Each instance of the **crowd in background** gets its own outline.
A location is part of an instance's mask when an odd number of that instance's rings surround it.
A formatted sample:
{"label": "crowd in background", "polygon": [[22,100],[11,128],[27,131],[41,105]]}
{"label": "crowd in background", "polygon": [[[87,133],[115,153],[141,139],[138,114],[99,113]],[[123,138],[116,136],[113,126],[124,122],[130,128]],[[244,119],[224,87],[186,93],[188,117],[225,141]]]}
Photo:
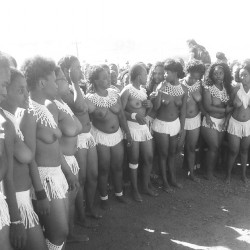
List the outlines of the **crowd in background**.
{"label": "crowd in background", "polygon": [[42,249],[65,249],[65,243],[88,241],[88,236],[75,234],[74,224],[87,228],[97,226],[90,218],[97,220],[103,218],[98,208],[109,209],[109,195],[114,191],[114,198],[125,207],[129,197],[124,195],[124,185],[129,183],[132,199],[136,202],[143,202],[143,195],[157,197],[162,189],[166,194],[184,186],[178,181],[175,158],[178,154],[185,153],[183,166],[189,179],[196,182],[201,181],[194,171],[201,165],[199,152],[205,155],[203,164],[204,176],[207,180],[214,180],[215,166],[225,164],[225,186],[230,184],[232,169],[239,154],[242,168],[242,180],[247,183],[246,171],[250,141],[250,60],[228,62],[224,53],[220,52],[216,54],[217,62],[212,62],[209,54],[205,48],[192,39],[187,41],[190,58],[186,63],[182,58],[170,58],[153,64],[141,62],[120,69],[117,64],[81,65],[77,57],[72,55],[64,56],[57,62],[41,56],[30,57],[19,67],[13,57],[0,52],[0,155],[1,159],[0,172],[0,241],[1,249]]}

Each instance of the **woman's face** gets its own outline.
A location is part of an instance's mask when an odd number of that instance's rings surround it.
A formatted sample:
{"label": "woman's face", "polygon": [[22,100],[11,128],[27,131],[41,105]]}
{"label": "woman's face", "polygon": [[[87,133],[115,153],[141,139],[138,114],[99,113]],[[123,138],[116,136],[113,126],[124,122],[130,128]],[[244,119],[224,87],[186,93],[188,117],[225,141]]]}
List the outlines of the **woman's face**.
{"label": "woman's face", "polygon": [[10,69],[8,68],[1,68],[0,71],[0,102],[1,102],[6,98],[7,94],[7,87],[10,81]]}
{"label": "woman's face", "polygon": [[110,87],[110,85],[108,75],[106,71],[104,70],[100,72],[99,75],[98,80],[95,80],[95,85],[97,88],[106,89]]}
{"label": "woman's face", "polygon": [[72,81],[75,82],[79,82],[83,77],[82,71],[81,70],[81,66],[79,60],[75,60],[72,64],[69,70],[69,74]]}
{"label": "woman's face", "polygon": [[28,104],[28,98],[27,83],[25,78],[21,76],[17,76],[12,83],[8,85],[7,90],[7,101],[13,105],[13,104],[17,107],[23,108],[27,108]]}
{"label": "woman's face", "polygon": [[54,70],[53,72],[51,72],[48,76],[47,74],[46,80],[43,81],[45,81],[44,90],[46,97],[50,100],[54,100],[57,95],[58,88],[56,82],[56,78]]}
{"label": "woman's face", "polygon": [[157,66],[154,71],[153,74],[153,78],[155,83],[158,84],[164,80],[164,68],[161,66]]}
{"label": "woman's face", "polygon": [[176,72],[173,72],[168,70],[166,71],[165,72],[164,76],[166,81],[169,82],[174,82],[174,81],[176,77]]}
{"label": "woman's face", "polygon": [[56,83],[58,87],[58,93],[60,97],[61,97],[69,93],[70,91],[68,83],[66,78],[62,70],[60,70],[56,78]]}
{"label": "woman's face", "polygon": [[239,75],[240,81],[241,81],[243,85],[249,85],[250,83],[250,74],[246,69],[242,69],[239,71]]}
{"label": "woman's face", "polygon": [[200,72],[192,72],[188,74],[188,83],[192,85],[196,83],[197,81],[201,80],[201,76]]}
{"label": "woman's face", "polygon": [[222,67],[220,66],[216,66],[214,69],[213,73],[212,76],[213,74],[213,79],[215,82],[216,83],[223,83],[224,77],[224,71]]}

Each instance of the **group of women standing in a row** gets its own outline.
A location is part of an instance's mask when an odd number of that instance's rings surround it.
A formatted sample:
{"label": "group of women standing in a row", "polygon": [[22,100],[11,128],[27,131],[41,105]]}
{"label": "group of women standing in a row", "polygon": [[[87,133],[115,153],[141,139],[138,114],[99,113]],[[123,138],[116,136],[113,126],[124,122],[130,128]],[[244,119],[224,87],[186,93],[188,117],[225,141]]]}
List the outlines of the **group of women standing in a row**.
{"label": "group of women standing in a row", "polygon": [[[249,110],[250,100],[250,61],[245,61],[238,66],[234,76],[238,83],[232,84],[233,77],[227,64],[221,63],[212,64],[208,70],[204,82],[205,66],[199,61],[191,60],[184,68],[180,61],[172,59],[153,65],[148,76],[144,63],[138,63],[132,66],[129,73],[130,83],[123,88],[111,85],[110,69],[107,65],[93,66],[88,71],[88,90],[85,96],[79,85],[82,76],[81,65],[75,56],[66,56],[59,61],[58,66],[51,60],[39,56],[26,60],[20,71],[10,67],[9,62],[5,57],[0,56],[0,129],[0,153],[1,159],[0,178],[2,184],[0,200],[0,243],[6,249],[25,247],[24,249],[64,249],[66,241],[85,241],[89,238],[84,235],[77,236],[74,232],[74,212],[77,211],[78,218],[77,223],[83,226],[88,226],[86,215],[97,219],[102,217],[94,208],[95,193],[98,185],[101,202],[102,209],[109,208],[108,195],[109,172],[111,168],[116,201],[126,203],[123,193],[123,179],[124,151],[127,155],[132,194],[135,201],[142,202],[141,193],[156,197],[158,193],[151,185],[150,176],[153,165],[154,152],[157,152],[159,167],[163,183],[163,190],[171,193],[173,187],[182,188],[176,177],[175,157],[185,143],[188,167],[192,181],[197,179],[194,174],[195,150],[201,132],[208,148],[206,159],[207,178],[212,179],[220,147],[226,131],[229,145],[227,182],[230,182],[232,168],[239,151],[243,168],[242,177],[246,182],[246,168],[250,136],[250,114]],[[138,187],[138,171],[139,161],[142,168],[142,189]],[[117,68],[112,65],[112,74],[117,74]],[[83,191],[85,193],[86,209],[83,203]],[[32,205],[31,198],[35,200]]]}

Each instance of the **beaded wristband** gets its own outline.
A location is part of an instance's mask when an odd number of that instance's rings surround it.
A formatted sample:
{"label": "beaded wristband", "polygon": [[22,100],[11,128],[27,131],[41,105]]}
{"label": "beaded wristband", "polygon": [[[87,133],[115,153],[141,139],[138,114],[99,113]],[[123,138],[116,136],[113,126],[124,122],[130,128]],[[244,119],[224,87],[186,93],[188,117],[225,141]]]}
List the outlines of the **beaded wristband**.
{"label": "beaded wristband", "polygon": [[20,220],[16,220],[18,221],[9,222],[12,224],[17,225],[22,224],[22,221]]}
{"label": "beaded wristband", "polygon": [[131,119],[136,120],[136,117],[137,113],[132,113],[131,115]]}

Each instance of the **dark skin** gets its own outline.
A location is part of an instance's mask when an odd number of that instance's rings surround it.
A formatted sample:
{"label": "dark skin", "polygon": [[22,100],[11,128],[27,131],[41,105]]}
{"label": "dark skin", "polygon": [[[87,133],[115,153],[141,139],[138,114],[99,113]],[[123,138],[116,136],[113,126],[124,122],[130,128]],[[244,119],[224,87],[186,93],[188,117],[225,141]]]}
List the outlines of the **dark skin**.
{"label": "dark skin", "polygon": [[[213,171],[216,164],[218,153],[220,147],[225,134],[225,132],[220,132],[214,129],[202,126],[201,131],[202,135],[208,146],[208,151],[206,157],[207,169],[207,173],[205,178],[209,180],[214,178]],[[222,102],[219,98],[213,97],[208,89],[204,89],[203,94],[203,105],[207,113],[211,116],[218,119],[225,118],[225,121],[222,129],[224,130],[227,126],[230,116],[226,116],[232,111],[232,107],[229,106],[228,103]],[[220,67],[215,67],[213,75],[214,84],[219,90],[223,90],[224,70]]]}
{"label": "dark skin", "polygon": [[[228,139],[230,154],[228,154],[228,159],[227,164],[228,168],[226,180],[226,184],[230,184],[231,178],[231,172],[237,156],[240,152],[241,163],[242,169],[242,182],[247,183],[248,181],[246,175],[246,167],[248,159],[248,151],[250,144],[250,136],[243,137],[241,138],[235,135],[228,133]],[[250,117],[250,109],[249,105],[245,108],[237,94],[239,90],[240,86],[236,86],[233,90],[232,94],[232,98],[234,107],[232,117],[236,120],[240,122],[245,122],[249,121]],[[250,73],[245,69],[241,69],[239,73],[240,78],[243,89],[247,94],[250,89]]]}

